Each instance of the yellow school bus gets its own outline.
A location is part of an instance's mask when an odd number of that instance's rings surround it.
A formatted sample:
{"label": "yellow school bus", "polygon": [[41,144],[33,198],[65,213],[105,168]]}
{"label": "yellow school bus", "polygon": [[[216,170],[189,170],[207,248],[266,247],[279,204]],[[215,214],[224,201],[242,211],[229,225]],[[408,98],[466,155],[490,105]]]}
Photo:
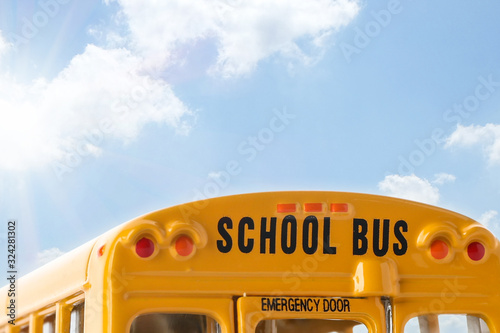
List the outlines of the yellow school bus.
{"label": "yellow school bus", "polygon": [[274,192],[239,195],[204,200],[160,210],[129,221],[18,280],[15,297],[9,297],[9,286],[2,288],[0,295],[4,309],[0,323],[0,333],[45,333],[49,332],[80,333],[199,333],[372,332],[471,333],[500,332],[500,267],[498,241],[487,229],[471,219],[453,212],[419,203],[374,195],[333,192]]}

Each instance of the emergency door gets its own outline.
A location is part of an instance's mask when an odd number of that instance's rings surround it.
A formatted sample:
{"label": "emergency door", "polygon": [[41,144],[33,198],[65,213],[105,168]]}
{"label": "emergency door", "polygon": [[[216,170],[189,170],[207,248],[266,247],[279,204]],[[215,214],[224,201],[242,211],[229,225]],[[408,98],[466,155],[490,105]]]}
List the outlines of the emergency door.
{"label": "emergency door", "polygon": [[391,307],[389,301],[378,297],[356,298],[328,297],[308,297],[261,296],[257,297],[240,297],[237,302],[239,332],[246,333],[328,333],[332,332],[345,333],[386,333],[391,331]]}

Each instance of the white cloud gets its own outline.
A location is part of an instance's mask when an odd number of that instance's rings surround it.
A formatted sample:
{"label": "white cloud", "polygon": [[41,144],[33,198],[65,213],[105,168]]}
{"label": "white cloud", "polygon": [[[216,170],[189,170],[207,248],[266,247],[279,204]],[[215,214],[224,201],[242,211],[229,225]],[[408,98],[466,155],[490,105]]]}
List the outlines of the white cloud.
{"label": "white cloud", "polygon": [[7,41],[6,41],[2,35],[2,33],[0,30],[0,56],[1,56],[6,53],[7,49],[8,51],[9,45]]}
{"label": "white cloud", "polygon": [[379,182],[378,187],[381,192],[386,195],[411,200],[417,201],[434,205],[438,203],[440,196],[438,187],[432,185],[428,180],[420,178],[415,175],[402,176],[395,174],[386,176],[383,181]]}
{"label": "white cloud", "polygon": [[111,138],[126,142],[135,138],[145,124],[152,122],[168,124],[180,131],[185,131],[188,127],[182,117],[191,112],[174,94],[168,84],[160,79],[154,79],[141,71],[141,59],[125,49],[106,50],[89,44],[83,54],[75,56],[71,62],[56,78],[49,82],[41,79],[29,84],[22,84],[5,75],[0,77],[0,151],[2,155],[0,166],[5,169],[20,169],[49,163],[53,161],[62,161],[71,164],[71,159],[101,154],[103,140]]}
{"label": "white cloud", "polygon": [[63,255],[65,253],[63,252],[57,248],[49,248],[51,249],[43,250],[44,251],[38,253],[37,256],[37,266],[41,266],[46,264],[51,261]]}
{"label": "white cloud", "polygon": [[456,179],[457,178],[453,175],[445,173],[438,173],[440,174],[435,174],[435,179],[431,182],[434,184],[438,185],[442,185],[445,183],[450,182],[454,182]]}
{"label": "white cloud", "polygon": [[218,179],[222,176],[222,172],[221,171],[217,172],[213,171],[215,172],[209,172],[208,177],[212,179]]}
{"label": "white cloud", "polygon": [[306,64],[314,62],[322,53],[326,36],[346,25],[356,16],[360,8],[357,0],[311,0],[307,1],[297,0],[264,0],[246,1],[212,0],[205,1],[181,0],[146,2],[139,0],[114,0],[120,3],[131,33],[131,44],[133,49],[145,57],[150,68],[162,67],[175,59],[176,54],[184,47],[204,39],[212,39],[217,45],[218,56],[209,72],[226,77],[234,77],[247,74],[255,68],[258,62],[274,54],[278,54],[291,61],[298,61]]}
{"label": "white cloud", "polygon": [[494,210],[489,210],[481,215],[481,217],[477,221],[487,227],[491,227],[492,221],[493,223],[498,215],[498,212]]}
{"label": "white cloud", "polygon": [[[100,29],[107,48],[88,45],[83,53],[75,56],[63,71],[50,80],[41,78],[27,84],[16,81],[15,74],[0,73],[0,168],[17,170],[52,164],[74,167],[86,156],[97,156],[103,153],[103,142],[110,138],[125,142],[135,139],[145,125],[149,123],[167,124],[181,132],[186,132],[189,126],[185,119],[191,112],[175,95],[168,83],[161,78],[161,73],[170,66],[182,63],[191,46],[201,42],[216,45],[218,56],[207,60],[206,65],[214,74],[231,77],[247,74],[255,68],[258,62],[275,54],[296,62],[311,64],[321,56],[328,36],[351,21],[359,11],[357,0],[312,0],[308,1],[258,0],[253,1],[221,0],[194,1],[190,0],[157,1],[121,0],[106,0],[118,2],[122,9],[112,27],[90,27],[88,32],[97,37]],[[8,43],[0,36],[0,56],[8,47]]]}
{"label": "white cloud", "polygon": [[482,214],[477,221],[482,224],[487,228],[498,238],[500,238],[500,222],[499,215],[498,211],[494,210],[489,210]]}
{"label": "white cloud", "polygon": [[483,126],[477,125],[463,126],[458,124],[455,131],[447,138],[445,146],[447,149],[454,146],[461,147],[471,147],[477,145],[482,146],[485,154],[490,164],[500,164],[500,125],[490,123]]}

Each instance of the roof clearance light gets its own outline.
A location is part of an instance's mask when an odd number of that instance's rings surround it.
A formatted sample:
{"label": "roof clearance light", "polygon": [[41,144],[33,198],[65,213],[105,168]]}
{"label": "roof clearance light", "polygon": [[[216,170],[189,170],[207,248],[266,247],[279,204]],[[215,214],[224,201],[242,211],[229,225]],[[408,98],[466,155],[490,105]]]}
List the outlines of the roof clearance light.
{"label": "roof clearance light", "polygon": [[155,246],[154,242],[150,239],[146,237],[143,237],[137,241],[135,250],[136,250],[137,255],[142,258],[147,258],[151,256],[154,252],[155,250]]}
{"label": "roof clearance light", "polygon": [[194,249],[194,245],[193,241],[190,237],[185,235],[181,235],[176,239],[175,244],[175,248],[177,253],[181,256],[188,256],[192,253]]}
{"label": "roof clearance light", "polygon": [[346,203],[332,203],[330,206],[330,211],[334,213],[344,213],[348,212],[348,204]]}
{"label": "roof clearance light", "polygon": [[297,210],[297,205],[294,203],[291,203],[287,204],[278,204],[277,207],[277,212],[280,213],[289,213],[296,212]]}
{"label": "roof clearance light", "polygon": [[100,257],[104,254],[105,246],[106,245],[103,245],[99,248],[98,253],[98,257]]}
{"label": "roof clearance light", "polygon": [[467,250],[468,255],[470,259],[474,261],[478,261],[482,259],[484,257],[485,253],[485,248],[483,244],[479,242],[473,242],[468,245]]}
{"label": "roof clearance light", "polygon": [[448,245],[445,241],[441,240],[435,240],[431,245],[430,250],[432,257],[439,260],[444,258],[448,255],[449,251]]}
{"label": "roof clearance light", "polygon": [[304,206],[304,211],[307,212],[322,212],[323,210],[323,203],[305,203]]}

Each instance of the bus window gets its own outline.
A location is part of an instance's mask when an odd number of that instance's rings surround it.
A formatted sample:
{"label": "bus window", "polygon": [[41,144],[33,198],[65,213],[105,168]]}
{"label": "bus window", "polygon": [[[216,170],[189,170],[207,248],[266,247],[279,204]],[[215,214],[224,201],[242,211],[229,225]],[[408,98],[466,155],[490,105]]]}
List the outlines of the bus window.
{"label": "bus window", "polygon": [[156,313],[139,315],[133,322],[131,326],[130,333],[221,333],[220,325],[214,320],[204,315],[190,314],[178,314]]}
{"label": "bus window", "polygon": [[45,333],[55,333],[55,314],[48,314],[44,319],[43,324],[43,328],[42,332]]}
{"label": "bus window", "polygon": [[29,325],[26,325],[21,327],[19,332],[22,333],[29,333]]}
{"label": "bus window", "polygon": [[452,315],[444,314],[442,315],[430,314],[413,318],[409,321],[407,323],[405,327],[405,333],[489,333],[489,329],[486,323],[481,318],[471,315],[458,315],[454,314]]}
{"label": "bus window", "polygon": [[330,333],[334,332],[339,333],[367,333],[368,331],[366,326],[359,322],[350,320],[322,319],[273,319],[271,320],[264,320],[259,323],[256,328],[256,333],[292,333],[303,332],[326,333]]}
{"label": "bus window", "polygon": [[84,309],[84,303],[82,302],[83,303],[75,304],[74,306],[72,310],[71,309],[70,322],[70,333],[83,333],[84,321],[84,315],[83,317]]}

